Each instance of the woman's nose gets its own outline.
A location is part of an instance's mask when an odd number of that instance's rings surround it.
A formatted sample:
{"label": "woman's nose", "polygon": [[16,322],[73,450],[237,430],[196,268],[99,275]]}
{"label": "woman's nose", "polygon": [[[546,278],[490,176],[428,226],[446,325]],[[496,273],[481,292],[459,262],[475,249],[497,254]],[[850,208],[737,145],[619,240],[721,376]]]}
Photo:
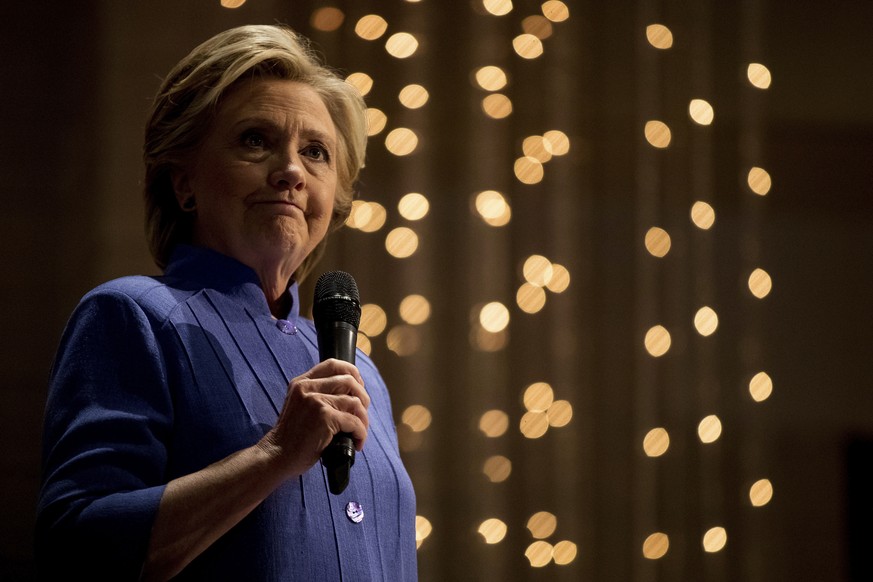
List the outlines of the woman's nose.
{"label": "woman's nose", "polygon": [[305,184],[305,173],[299,159],[292,155],[284,157],[279,163],[278,167],[271,173],[270,180],[272,185],[278,189],[282,190],[289,189],[287,190],[301,189]]}

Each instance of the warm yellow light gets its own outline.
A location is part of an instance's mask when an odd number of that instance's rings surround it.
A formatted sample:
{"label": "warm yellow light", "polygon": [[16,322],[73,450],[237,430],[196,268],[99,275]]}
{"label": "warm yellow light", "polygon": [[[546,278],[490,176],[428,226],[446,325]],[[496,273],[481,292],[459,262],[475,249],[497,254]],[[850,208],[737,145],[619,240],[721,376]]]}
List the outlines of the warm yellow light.
{"label": "warm yellow light", "polygon": [[556,263],[552,263],[552,269],[553,273],[551,278],[547,284],[547,288],[554,293],[562,293],[569,287],[570,281],[570,273],[565,267]]}
{"label": "warm yellow light", "polygon": [[392,35],[387,39],[385,47],[387,52],[392,56],[396,58],[403,59],[410,57],[417,51],[419,44],[417,40],[412,34],[404,32],[399,32]]}
{"label": "warm yellow light", "polygon": [[525,156],[531,157],[542,163],[548,162],[552,157],[551,146],[551,142],[540,136],[530,136],[525,138],[522,145],[522,150]]}
{"label": "warm yellow light", "polygon": [[418,137],[415,132],[407,128],[396,128],[387,135],[385,141],[385,145],[389,152],[398,156],[405,156],[414,152],[418,144]]}
{"label": "warm yellow light", "polygon": [[756,194],[763,196],[769,193],[772,186],[772,181],[768,172],[762,168],[758,167],[754,167],[749,171],[747,181],[750,189]]}
{"label": "warm yellow light", "polygon": [[493,409],[484,413],[479,420],[479,430],[484,433],[487,437],[494,438],[500,437],[508,430],[509,424],[509,418],[507,414],[501,410]]}
{"label": "warm yellow light", "polygon": [[570,15],[569,13],[569,9],[565,3],[559,0],[548,0],[541,5],[541,9],[544,16],[553,22],[562,22],[568,19]]}
{"label": "warm yellow light", "polygon": [[550,280],[553,274],[553,270],[552,263],[545,257],[541,255],[532,255],[525,260],[522,271],[524,279],[531,284],[540,287],[545,287]]}
{"label": "warm yellow light", "polygon": [[769,274],[764,270],[760,268],[756,268],[750,275],[748,281],[748,287],[751,293],[757,298],[762,299],[768,295],[772,289],[772,280]]}
{"label": "warm yellow light", "polygon": [[359,325],[359,331],[364,333],[371,338],[378,336],[383,332],[387,325],[387,317],[383,308],[376,304],[366,304],[361,307],[361,317]]}
{"label": "warm yellow light", "polygon": [[543,45],[541,40],[532,34],[523,33],[514,38],[512,43],[514,51],[521,57],[527,59],[533,59],[543,55]]}
{"label": "warm yellow light", "polygon": [[475,206],[476,210],[482,219],[489,225],[498,227],[506,225],[511,220],[511,209],[508,203],[502,194],[493,190],[487,190],[477,194],[475,200]]}
{"label": "warm yellow light", "polygon": [[647,250],[653,257],[662,258],[669,253],[671,246],[671,239],[668,233],[663,229],[659,227],[651,227],[646,233],[644,241]]}
{"label": "warm yellow light", "polygon": [[490,65],[481,67],[475,71],[475,79],[477,84],[483,89],[487,91],[497,91],[505,87],[508,81],[505,72],[499,67]]}
{"label": "warm yellow light", "polygon": [[694,325],[698,333],[703,336],[710,336],[717,330],[718,324],[718,317],[715,311],[706,305],[697,311],[694,318]]}
{"label": "warm yellow light", "polygon": [[421,346],[421,339],[419,331],[415,328],[408,325],[399,325],[390,329],[386,337],[386,343],[389,350],[402,357],[409,356],[418,352]]}
{"label": "warm yellow light", "polygon": [[714,111],[711,105],[706,101],[702,99],[694,99],[690,102],[689,109],[689,114],[693,121],[701,125],[711,125],[714,118]]}
{"label": "warm yellow light", "polygon": [[512,113],[513,109],[511,100],[505,95],[498,93],[494,93],[483,98],[482,103],[482,108],[486,115],[494,119],[503,119],[507,117]]}
{"label": "warm yellow light", "polygon": [[549,143],[549,151],[555,156],[561,156],[567,154],[570,148],[570,141],[568,136],[563,132],[559,130],[551,130],[544,133],[543,138]]}
{"label": "warm yellow light", "polygon": [[663,24],[654,24],[647,26],[646,31],[647,40],[653,47],[664,50],[671,48],[673,44],[673,36],[671,30]]}
{"label": "warm yellow light", "polygon": [[310,21],[311,26],[317,30],[328,32],[337,30],[343,23],[345,15],[341,10],[335,7],[326,6],[315,10],[312,15]]}
{"label": "warm yellow light", "polygon": [[510,460],[504,456],[498,455],[488,457],[483,466],[483,472],[491,483],[496,483],[503,482],[507,480],[511,474],[512,468],[512,464]]}
{"label": "warm yellow light", "polygon": [[574,561],[578,552],[576,544],[568,540],[564,540],[554,544],[553,554],[553,558],[556,564],[561,565],[568,565]]}
{"label": "warm yellow light", "polygon": [[549,427],[548,416],[546,412],[538,412],[528,411],[523,416],[520,422],[519,427],[520,432],[527,438],[532,439],[536,439],[542,437],[547,431]]}
{"label": "warm yellow light", "polygon": [[768,504],[772,500],[773,494],[773,487],[771,482],[767,479],[760,479],[750,487],[749,494],[750,501],[754,507],[761,507]]}
{"label": "warm yellow light", "polygon": [[408,193],[402,197],[398,203],[398,210],[401,216],[408,220],[413,221],[421,220],[429,213],[429,203],[427,198],[423,195],[419,193]]}
{"label": "warm yellow light", "polygon": [[514,172],[517,179],[521,182],[529,185],[536,184],[542,181],[544,174],[542,163],[534,158],[525,156],[517,159],[514,165]]}
{"label": "warm yellow light", "polygon": [[485,330],[493,333],[500,332],[508,326],[510,319],[509,311],[505,305],[499,302],[491,302],[482,307],[479,314],[479,323]]}
{"label": "warm yellow light", "polygon": [[715,415],[709,415],[701,420],[697,430],[699,439],[705,444],[709,444],[715,442],[721,436],[722,426],[720,419]]}
{"label": "warm yellow light", "polygon": [[551,544],[542,540],[533,542],[526,550],[525,555],[529,561],[531,566],[537,568],[546,566],[551,561],[553,553],[553,548]]}
{"label": "warm yellow light", "polygon": [[513,7],[511,0],[483,0],[482,3],[487,12],[496,16],[502,16],[507,14],[512,11]]}
{"label": "warm yellow light", "polygon": [[664,122],[657,120],[651,120],[646,123],[644,132],[645,138],[649,144],[656,148],[663,149],[668,147],[671,141],[671,132],[669,128]]}
{"label": "warm yellow light", "polygon": [[426,88],[418,84],[411,84],[404,87],[400,92],[398,97],[401,104],[410,109],[417,109],[425,105],[429,99],[429,94]]}
{"label": "warm yellow light", "polygon": [[536,15],[532,15],[523,19],[521,25],[524,32],[533,35],[542,40],[549,38],[553,33],[553,26],[551,21],[544,16]]}
{"label": "warm yellow light", "polygon": [[346,81],[357,89],[362,96],[366,96],[372,89],[373,83],[373,79],[368,74],[361,72],[356,72],[347,76]]}
{"label": "warm yellow light", "polygon": [[354,29],[356,34],[362,39],[371,41],[379,38],[386,32],[388,25],[384,18],[378,15],[370,14],[359,19]]}
{"label": "warm yellow light", "polygon": [[399,313],[402,319],[407,323],[411,325],[419,325],[427,321],[430,317],[431,309],[429,301],[423,296],[414,294],[406,297],[401,301],[399,308]]}
{"label": "warm yellow light", "polygon": [[655,532],[647,537],[643,544],[642,551],[644,557],[653,560],[662,558],[669,551],[669,537],[667,534],[660,532]]}
{"label": "warm yellow light", "polygon": [[573,414],[573,409],[571,403],[565,400],[557,400],[550,405],[547,411],[548,422],[551,427],[559,428],[567,425],[572,420]]}
{"label": "warm yellow light", "polygon": [[528,519],[526,527],[534,538],[539,539],[545,539],[553,534],[557,527],[557,519],[555,515],[547,511],[541,511],[534,514]]}
{"label": "warm yellow light", "polygon": [[383,227],[387,219],[387,212],[383,206],[376,202],[368,202],[361,200],[355,200],[352,205],[352,209],[346,223],[349,227],[358,229],[364,232],[375,232]]}
{"label": "warm yellow light", "polygon": [[491,518],[482,522],[477,530],[487,544],[496,544],[503,540],[507,532],[507,526],[502,520],[495,518]]}
{"label": "warm yellow light", "polygon": [[368,136],[373,136],[378,134],[383,131],[387,123],[387,117],[384,112],[376,108],[368,108],[366,111],[366,116],[368,131]]}
{"label": "warm yellow light", "polygon": [[646,455],[650,457],[659,457],[666,453],[670,444],[669,434],[663,427],[657,427],[650,430],[645,436],[643,440],[643,449]]}
{"label": "warm yellow light", "polygon": [[509,335],[506,329],[496,332],[490,332],[486,330],[480,325],[475,325],[471,327],[470,336],[470,344],[475,349],[486,352],[496,352],[505,348],[509,340]]}
{"label": "warm yellow light", "polygon": [[371,355],[372,349],[372,345],[370,339],[363,333],[358,333],[356,340],[356,347],[368,355]]}
{"label": "warm yellow light", "polygon": [[711,228],[715,221],[715,212],[711,205],[702,201],[698,201],[693,204],[691,211],[691,220],[697,227],[703,230],[707,230]]}
{"label": "warm yellow light", "polygon": [[527,411],[542,412],[547,411],[554,401],[554,392],[552,388],[548,383],[542,382],[537,382],[528,386],[525,390],[523,396],[523,403]]}
{"label": "warm yellow light", "polygon": [[654,357],[660,357],[667,353],[671,345],[671,337],[668,331],[662,325],[656,325],[649,329],[646,334],[644,342],[645,347],[648,353]]}
{"label": "warm yellow light", "polygon": [[521,310],[529,314],[537,313],[542,310],[546,302],[546,294],[542,287],[526,282],[520,286],[516,294],[516,302]]}
{"label": "warm yellow light", "polygon": [[423,542],[432,532],[432,524],[427,518],[417,515],[415,520],[416,538],[416,542],[417,548],[420,547]]}
{"label": "warm yellow light", "polygon": [[750,83],[755,87],[759,89],[767,89],[771,86],[772,80],[771,72],[769,70],[765,65],[758,63],[752,63],[748,65],[747,72],[747,77]]}
{"label": "warm yellow light", "polygon": [[405,227],[397,227],[387,234],[385,245],[386,249],[390,255],[396,258],[407,258],[414,254],[418,248],[419,244],[418,236],[412,229]]}
{"label": "warm yellow light", "polygon": [[220,5],[225,8],[234,9],[238,8],[245,4],[246,0],[221,0]]}
{"label": "warm yellow light", "polygon": [[706,552],[713,553],[720,551],[725,547],[727,540],[726,530],[722,527],[713,527],[704,534],[703,541],[703,547]]}
{"label": "warm yellow light", "polygon": [[432,421],[432,416],[430,410],[421,405],[411,405],[404,410],[401,416],[401,421],[415,432],[422,432],[428,428]]}
{"label": "warm yellow light", "polygon": [[767,373],[762,371],[756,374],[749,382],[749,391],[752,398],[757,402],[761,402],[769,398],[773,390],[773,383],[771,378]]}

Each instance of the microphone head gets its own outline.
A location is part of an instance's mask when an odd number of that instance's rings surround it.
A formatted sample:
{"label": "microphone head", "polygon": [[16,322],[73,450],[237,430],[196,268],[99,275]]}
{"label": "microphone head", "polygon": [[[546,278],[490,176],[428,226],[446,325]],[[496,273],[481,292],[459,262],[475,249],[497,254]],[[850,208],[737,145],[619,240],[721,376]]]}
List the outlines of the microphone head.
{"label": "microphone head", "polygon": [[321,275],[317,281],[314,294],[313,315],[316,325],[320,322],[332,322],[339,321],[347,323],[357,328],[360,322],[361,310],[359,292],[354,278],[348,273],[341,271],[330,271]]}

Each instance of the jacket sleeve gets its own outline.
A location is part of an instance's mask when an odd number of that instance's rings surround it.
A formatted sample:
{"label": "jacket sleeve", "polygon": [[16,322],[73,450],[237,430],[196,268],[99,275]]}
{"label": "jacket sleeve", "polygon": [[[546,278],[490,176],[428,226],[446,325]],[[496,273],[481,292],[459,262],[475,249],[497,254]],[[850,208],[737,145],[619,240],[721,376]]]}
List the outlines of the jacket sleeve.
{"label": "jacket sleeve", "polygon": [[38,505],[36,531],[36,557],[41,576],[47,579],[75,579],[79,572],[89,579],[137,580],[142,567],[154,518],[164,489],[168,445],[172,423],[172,407],[164,361],[153,323],[135,301],[121,292],[104,290],[92,292],[82,300],[67,325],[53,366],[47,400],[43,440],[43,480]]}

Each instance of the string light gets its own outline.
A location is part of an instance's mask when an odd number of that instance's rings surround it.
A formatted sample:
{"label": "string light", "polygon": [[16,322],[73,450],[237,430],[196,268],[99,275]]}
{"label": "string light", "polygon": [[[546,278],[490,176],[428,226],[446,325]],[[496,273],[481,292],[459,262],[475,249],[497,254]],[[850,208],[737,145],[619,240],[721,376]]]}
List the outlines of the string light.
{"label": "string light", "polygon": [[758,63],[750,63],[747,68],[747,78],[752,86],[763,90],[767,89],[771,86],[772,80],[771,72],[769,70],[765,65]]}
{"label": "string light", "polygon": [[497,518],[489,518],[482,522],[479,526],[477,530],[487,544],[496,544],[502,541],[505,537],[507,533],[507,525],[501,520]]}
{"label": "string light", "polygon": [[649,43],[655,48],[663,50],[671,48],[673,44],[673,36],[671,31],[667,26],[660,24],[653,24],[646,27],[646,36]]}
{"label": "string light", "polygon": [[664,557],[667,553],[669,549],[669,537],[666,533],[660,532],[656,532],[649,535],[643,543],[642,552],[644,557],[651,560],[656,560]]}

